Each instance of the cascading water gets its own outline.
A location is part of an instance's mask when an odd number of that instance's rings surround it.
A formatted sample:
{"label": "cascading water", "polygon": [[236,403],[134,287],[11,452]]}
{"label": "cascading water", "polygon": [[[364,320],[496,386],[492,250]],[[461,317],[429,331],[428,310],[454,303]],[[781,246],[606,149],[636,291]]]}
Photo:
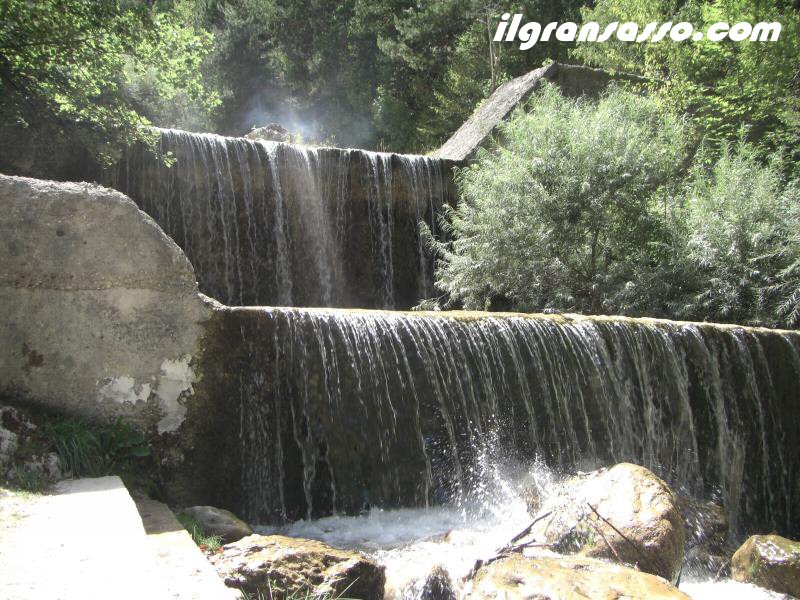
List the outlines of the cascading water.
{"label": "cascading water", "polygon": [[489,442],[522,461],[539,457],[554,468],[570,469],[626,461],[642,464],[688,492],[720,495],[730,512],[733,528],[744,522],[785,530],[795,527],[793,511],[800,500],[797,479],[800,460],[793,451],[797,417],[796,389],[800,389],[800,334],[719,326],[623,319],[470,315],[450,316],[362,311],[270,309],[251,313],[260,325],[243,333],[251,361],[242,377],[242,509],[251,520],[263,522],[357,512],[369,507],[424,506],[444,502],[475,488],[475,454]]}
{"label": "cascading water", "polygon": [[160,129],[159,155],[168,157],[165,163],[143,148],[133,149],[115,170],[108,183],[132,197],[185,251],[194,265],[202,291],[232,305],[321,306],[384,308],[409,308],[432,292],[432,259],[422,246],[418,230],[420,220],[435,225],[435,216],[443,204],[455,199],[450,180],[451,162],[422,157],[329,148],[311,148],[270,142]]}
{"label": "cascading water", "polygon": [[[366,550],[387,566],[387,598],[419,599],[421,584],[433,564],[443,563],[456,589],[477,558],[486,558],[530,522],[520,491],[526,477],[537,476],[543,489],[554,486],[560,474],[626,461],[648,466],[683,494],[717,498],[727,508],[734,536],[775,529],[797,536],[796,510],[800,502],[798,439],[800,419],[800,333],[640,319],[472,313],[410,313],[308,309],[238,309],[231,323],[247,358],[239,389],[240,472],[238,509],[252,522],[269,524],[260,530],[320,539],[333,545]],[[730,581],[714,583],[711,575],[685,577],[682,587],[695,598],[712,598],[723,592],[733,598],[771,598],[764,590]]]}

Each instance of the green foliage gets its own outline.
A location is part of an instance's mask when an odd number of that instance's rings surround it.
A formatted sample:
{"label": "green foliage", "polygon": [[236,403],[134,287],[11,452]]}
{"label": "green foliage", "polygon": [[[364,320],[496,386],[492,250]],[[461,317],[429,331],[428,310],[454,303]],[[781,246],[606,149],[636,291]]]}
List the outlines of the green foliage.
{"label": "green foliage", "polygon": [[50,486],[50,481],[47,475],[43,470],[39,469],[26,468],[15,466],[10,476],[10,483],[16,486],[22,491],[37,494],[46,490]]}
{"label": "green foliage", "polygon": [[584,8],[581,14],[583,22],[596,21],[603,25],[613,21],[632,21],[643,24],[653,21],[691,22],[700,31],[717,22],[737,23],[743,21],[753,23],[778,21],[783,25],[780,37],[776,42],[740,41],[713,42],[707,39],[675,43],[668,37],[660,42],[633,44],[612,40],[604,44],[590,43],[580,45],[572,52],[575,58],[607,69],[637,72],[649,77],[653,82],[651,90],[669,110],[691,113],[695,138],[717,145],[737,140],[742,127],[746,127],[748,141],[758,143],[761,157],[783,148],[783,170],[797,177],[800,173],[800,47],[797,40],[800,33],[800,11],[795,3],[786,1],[768,2],[761,0],[716,0],[712,2],[673,0],[600,0],[591,8]]}
{"label": "green foliage", "polygon": [[437,285],[452,303],[479,310],[505,304],[520,310],[554,310],[655,316],[787,327],[800,326],[800,188],[781,174],[781,155],[772,155],[765,165],[752,143],[723,144],[718,151],[702,150],[687,169],[686,125],[663,112],[657,101],[613,89],[597,104],[565,99],[549,86],[531,101],[528,112],[518,111],[501,130],[501,141],[494,150],[481,152],[475,164],[460,172],[458,180],[463,200],[443,224],[452,241],[438,242],[422,227],[438,256]]}
{"label": "green foliage", "polygon": [[53,444],[63,470],[76,477],[105,475],[128,465],[132,460],[149,456],[150,450],[143,435],[128,424],[120,420],[106,426],[98,426],[79,419],[63,419],[54,421],[47,425],[45,432]]}
{"label": "green foliage", "polygon": [[669,188],[685,159],[684,123],[663,113],[654,101],[614,89],[596,105],[587,101],[565,99],[549,84],[529,102],[529,111],[518,110],[499,132],[503,143],[494,150],[480,153],[474,165],[461,171],[458,178],[462,202],[448,213],[444,228],[455,238],[448,244],[432,242],[440,257],[436,284],[452,300],[472,309],[488,308],[500,296],[521,309],[551,308],[592,312],[618,312],[638,266],[651,264],[657,251],[648,242],[664,228],[663,205],[669,198]]}
{"label": "green foliage", "polygon": [[740,143],[735,149],[725,145],[718,161],[710,169],[696,167],[688,192],[682,236],[684,250],[676,255],[687,283],[691,286],[689,293],[676,308],[678,315],[692,318],[703,318],[710,315],[716,320],[741,323],[797,326],[800,321],[800,190],[796,185],[787,185],[782,179],[777,156],[767,166],[760,163],[752,146]]}
{"label": "green foliage", "polygon": [[187,25],[173,7],[163,13],[145,3],[132,0],[36,0],[6,0],[0,7],[0,104],[6,120],[15,122],[21,127],[37,127],[48,121],[63,127],[80,124],[79,131],[95,131],[91,138],[100,157],[109,161],[118,145],[141,141],[152,142],[153,136],[146,127],[149,123],[145,113],[131,98],[138,86],[141,105],[145,103],[141,89],[145,80],[149,81],[151,102],[168,103],[183,95],[210,109],[214,104],[213,96],[208,98],[196,67],[207,52],[210,39]]}
{"label": "green foliage", "polygon": [[212,553],[218,551],[222,544],[222,537],[218,535],[206,535],[196,520],[186,513],[180,512],[175,514],[178,520],[190,534],[193,540],[201,549]]}
{"label": "green foliage", "polygon": [[76,419],[64,419],[48,425],[45,432],[53,444],[63,470],[70,473],[75,477],[93,475],[99,471],[100,453],[98,436],[94,428],[86,422]]}

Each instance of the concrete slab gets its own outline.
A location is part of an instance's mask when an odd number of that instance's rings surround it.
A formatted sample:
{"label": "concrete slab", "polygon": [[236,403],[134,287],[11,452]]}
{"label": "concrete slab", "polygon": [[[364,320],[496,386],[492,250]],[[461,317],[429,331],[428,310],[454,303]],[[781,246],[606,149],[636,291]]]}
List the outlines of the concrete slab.
{"label": "concrete slab", "polygon": [[121,480],[115,476],[64,481],[57,484],[52,494],[31,498],[13,519],[5,519],[0,527],[0,600],[81,600],[109,598],[134,600],[171,598],[165,590],[136,507]]}
{"label": "concrete slab", "polygon": [[238,593],[224,585],[223,581],[166,504],[146,498],[137,498],[136,503],[147,537],[147,541],[152,553],[156,557],[157,565],[162,574],[161,578],[165,583],[165,592],[168,598],[184,600],[234,600],[240,597]]}

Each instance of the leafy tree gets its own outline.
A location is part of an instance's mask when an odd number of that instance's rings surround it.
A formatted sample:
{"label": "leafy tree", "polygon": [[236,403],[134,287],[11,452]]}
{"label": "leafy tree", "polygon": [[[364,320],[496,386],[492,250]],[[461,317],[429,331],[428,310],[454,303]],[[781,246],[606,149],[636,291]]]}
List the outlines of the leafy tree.
{"label": "leafy tree", "polygon": [[403,150],[422,151],[438,147],[468,118],[478,103],[487,97],[503,82],[540,66],[546,61],[564,59],[571,44],[552,41],[521,52],[515,44],[492,41],[500,14],[520,12],[543,22],[577,19],[579,2],[575,0],[510,2],[502,0],[447,0],[438,2],[416,4],[395,17],[394,28],[380,35],[379,46],[390,65],[390,79],[381,81],[375,104],[376,122],[381,135]]}
{"label": "leafy tree", "polygon": [[695,138],[717,146],[736,141],[742,127],[746,127],[748,141],[758,143],[762,157],[782,148],[784,171],[800,176],[800,52],[800,11],[797,4],[786,0],[715,0],[711,2],[696,0],[600,0],[591,8],[584,8],[581,13],[583,22],[596,21],[602,25],[615,21],[632,21],[642,24],[652,21],[690,22],[700,31],[717,22],[733,24],[740,22],[778,21],[783,25],[780,38],[773,42],[723,40],[716,43],[707,39],[677,43],[668,37],[659,42],[632,44],[611,40],[604,44],[593,43],[579,44],[573,53],[574,58],[608,69],[641,73],[653,80],[652,90],[669,110],[691,114]]}
{"label": "leafy tree", "polygon": [[598,313],[620,312],[622,302],[629,302],[636,273],[657,261],[659,248],[651,243],[665,235],[664,203],[670,201],[669,189],[685,160],[685,127],[683,122],[662,112],[656,101],[614,89],[596,104],[583,99],[573,100],[562,97],[554,86],[547,85],[528,103],[528,110],[517,110],[510,120],[501,126],[499,146],[480,153],[474,164],[460,172],[458,179],[462,202],[449,212],[445,228],[452,237],[450,243],[431,242],[440,258],[437,270],[437,285],[453,301],[472,309],[488,308],[500,297],[522,310],[556,309]]}
{"label": "leafy tree", "polygon": [[98,153],[107,159],[118,144],[151,139],[146,126],[149,122],[126,93],[126,74],[151,78],[154,96],[164,104],[183,94],[207,108],[213,107],[213,96],[209,101],[196,69],[210,43],[209,37],[188,27],[175,12],[161,12],[147,3],[121,0],[36,0],[5,0],[0,7],[0,104],[6,121],[24,129],[52,125],[68,139],[79,133],[84,134],[84,142],[95,146]]}

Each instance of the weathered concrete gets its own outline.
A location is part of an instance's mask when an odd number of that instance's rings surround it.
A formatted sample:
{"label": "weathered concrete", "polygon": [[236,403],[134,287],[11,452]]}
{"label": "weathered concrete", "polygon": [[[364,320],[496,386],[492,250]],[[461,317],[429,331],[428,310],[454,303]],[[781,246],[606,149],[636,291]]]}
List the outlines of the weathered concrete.
{"label": "weathered concrete", "polygon": [[438,158],[456,161],[466,161],[472,158],[478,149],[486,144],[499,124],[511,115],[514,109],[522,103],[539,88],[543,80],[549,81],[559,86],[560,90],[567,96],[597,95],[613,80],[642,83],[644,79],[630,74],[611,74],[602,70],[576,65],[552,63],[511,80],[498,87],[475,111],[470,117],[432,156]]}
{"label": "weathered concrete", "polygon": [[148,498],[141,498],[135,500],[147,537],[147,543],[157,562],[157,569],[161,575],[167,597],[178,600],[238,600],[239,594],[226,587],[212,566],[170,509],[164,504]]}
{"label": "weathered concrete", "polygon": [[0,357],[0,395],[12,401],[27,401],[92,419],[107,420],[120,416],[161,433],[177,430],[186,412],[182,399],[191,393],[196,378],[194,361],[202,324],[211,313],[198,294],[193,268],[181,250],[131,200],[117,192],[85,183],[58,183],[0,175]]}

